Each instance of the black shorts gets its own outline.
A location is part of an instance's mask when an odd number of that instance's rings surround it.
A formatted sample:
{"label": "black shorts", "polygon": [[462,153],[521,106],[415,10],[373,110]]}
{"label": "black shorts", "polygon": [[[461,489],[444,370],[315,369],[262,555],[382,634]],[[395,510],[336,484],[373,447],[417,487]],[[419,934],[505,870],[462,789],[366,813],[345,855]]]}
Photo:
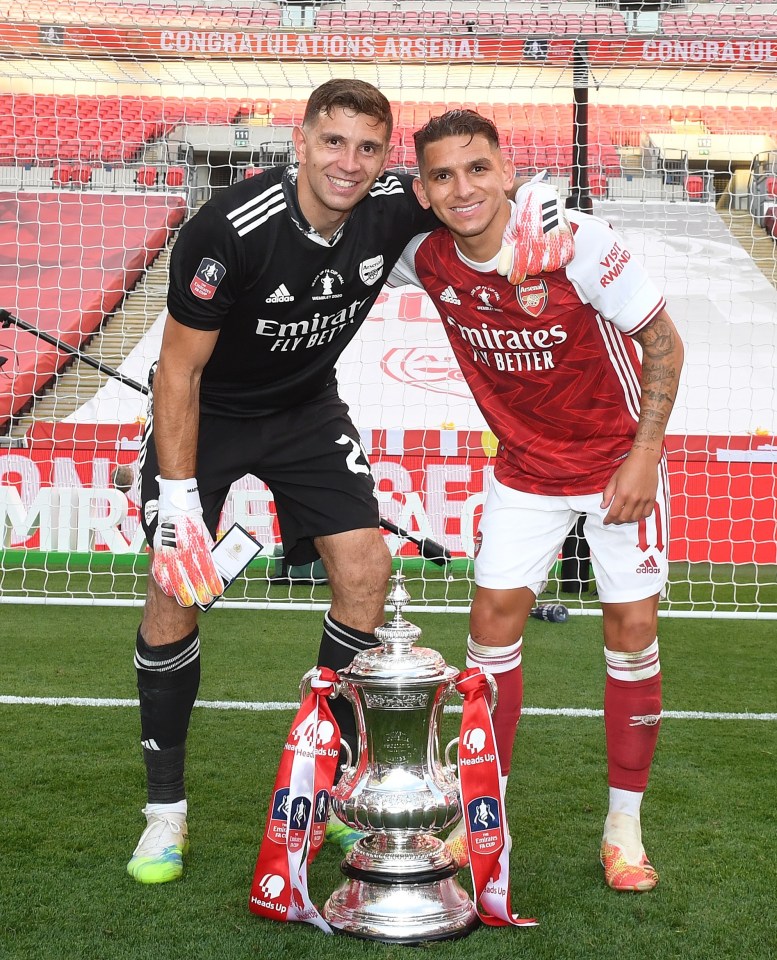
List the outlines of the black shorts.
{"label": "black shorts", "polygon": [[[293,408],[256,418],[233,418],[202,413],[200,420],[196,476],[206,524],[215,538],[219,518],[231,484],[250,473],[267,483],[273,495],[287,562],[294,564],[308,563],[319,557],[312,539],[351,530],[379,527],[379,512],[374,493],[374,481],[357,432],[348,414],[348,409],[333,385],[312,401]],[[147,422],[140,458],[142,522],[149,543],[153,543],[159,487],[156,478],[159,472],[153,433],[153,416]]]}

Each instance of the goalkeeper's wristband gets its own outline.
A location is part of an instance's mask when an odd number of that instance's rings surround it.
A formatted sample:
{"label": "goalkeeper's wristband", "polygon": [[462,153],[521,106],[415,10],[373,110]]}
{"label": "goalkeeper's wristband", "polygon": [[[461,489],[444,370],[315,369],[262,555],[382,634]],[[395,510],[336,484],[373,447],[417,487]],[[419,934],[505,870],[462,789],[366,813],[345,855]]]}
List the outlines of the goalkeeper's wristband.
{"label": "goalkeeper's wristband", "polygon": [[159,485],[159,512],[167,515],[179,513],[187,513],[202,509],[196,478],[182,479],[167,479],[157,476],[156,478]]}

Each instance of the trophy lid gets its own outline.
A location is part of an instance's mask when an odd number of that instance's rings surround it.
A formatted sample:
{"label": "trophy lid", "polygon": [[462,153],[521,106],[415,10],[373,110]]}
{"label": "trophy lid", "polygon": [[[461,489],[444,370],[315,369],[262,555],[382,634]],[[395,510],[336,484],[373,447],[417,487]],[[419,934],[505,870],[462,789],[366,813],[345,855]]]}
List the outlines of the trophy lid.
{"label": "trophy lid", "polygon": [[410,599],[410,595],[404,585],[404,576],[397,572],[392,578],[387,600],[394,608],[394,617],[375,630],[375,636],[381,645],[361,652],[344,671],[350,680],[362,680],[389,683],[393,681],[424,681],[448,679],[452,672],[455,676],[456,671],[447,665],[441,654],[433,649],[413,646],[421,636],[422,630],[405,619],[401,611]]}

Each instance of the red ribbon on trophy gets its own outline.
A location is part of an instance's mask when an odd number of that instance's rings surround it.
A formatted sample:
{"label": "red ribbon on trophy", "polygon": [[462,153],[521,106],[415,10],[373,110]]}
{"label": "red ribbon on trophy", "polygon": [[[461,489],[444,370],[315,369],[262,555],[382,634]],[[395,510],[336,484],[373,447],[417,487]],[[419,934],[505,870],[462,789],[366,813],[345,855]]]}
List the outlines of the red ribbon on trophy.
{"label": "red ribbon on trophy", "polygon": [[509,839],[499,761],[489,703],[491,689],[485,674],[477,667],[460,672],[454,684],[464,700],[459,742],[459,757],[458,766],[463,815],[465,821],[475,902],[481,922],[494,926],[536,926],[537,920],[523,919],[512,913],[509,883]]}
{"label": "red ribbon on trophy", "polygon": [[334,691],[338,678],[329,668],[318,668],[310,683],[311,689],[294,719],[282,755],[275,781],[250,893],[249,908],[252,913],[278,921],[301,921],[310,923],[329,933],[331,929],[308,896],[307,869],[323,844],[329,807],[329,799],[337,766],[340,746],[340,732],[326,699]]}

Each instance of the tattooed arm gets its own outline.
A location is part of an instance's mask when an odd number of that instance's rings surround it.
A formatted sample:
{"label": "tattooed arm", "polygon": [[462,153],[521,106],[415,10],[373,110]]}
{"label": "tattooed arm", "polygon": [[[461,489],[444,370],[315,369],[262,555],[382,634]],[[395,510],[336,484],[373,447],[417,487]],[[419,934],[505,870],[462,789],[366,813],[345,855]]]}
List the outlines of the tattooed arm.
{"label": "tattooed arm", "polygon": [[631,451],[610,480],[603,493],[602,508],[609,507],[604,523],[628,523],[650,516],[654,507],[658,478],[658,465],[662,454],[664,437],[669,417],[675,401],[684,354],[682,342],[670,317],[664,309],[634,337],[643,349],[642,366],[640,416]]}

